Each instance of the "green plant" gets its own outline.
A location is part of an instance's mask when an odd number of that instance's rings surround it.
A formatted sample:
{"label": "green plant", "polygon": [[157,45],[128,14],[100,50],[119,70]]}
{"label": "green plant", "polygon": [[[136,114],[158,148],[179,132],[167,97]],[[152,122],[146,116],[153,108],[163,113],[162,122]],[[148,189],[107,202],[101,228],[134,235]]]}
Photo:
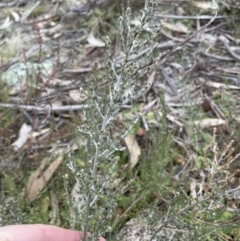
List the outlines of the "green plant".
{"label": "green plant", "polygon": [[[84,110],[84,116],[83,120],[84,124],[78,127],[79,132],[85,135],[88,141],[86,149],[88,154],[84,170],[78,169],[73,159],[70,157],[69,167],[76,179],[78,191],[81,195],[83,205],[79,207],[78,216],[79,222],[83,223],[84,237],[84,241],[87,241],[87,233],[89,226],[93,234],[92,238],[94,239],[103,233],[107,231],[106,229],[110,224],[116,208],[116,201],[109,191],[106,195],[105,191],[110,184],[113,175],[119,158],[114,154],[118,151],[124,150],[121,145],[121,140],[128,135],[131,129],[138,121],[138,117],[131,121],[121,129],[120,133],[113,135],[114,122],[123,107],[141,95],[148,87],[148,85],[127,95],[125,94],[135,83],[139,78],[145,75],[152,66],[144,68],[144,64],[153,58],[153,53],[157,46],[156,43],[148,52],[135,62],[131,61],[130,57],[134,54],[147,42],[155,37],[159,28],[158,24],[151,27],[153,32],[144,39],[140,40],[139,37],[153,12],[154,8],[154,1],[146,2],[140,25],[133,29],[130,22],[131,8],[127,9],[124,19],[120,16],[119,21],[119,27],[124,54],[124,59],[119,70],[114,61],[111,50],[110,39],[106,37],[106,45],[108,57],[107,71],[108,71],[107,83],[108,87],[108,92],[106,96],[100,95],[97,88],[98,84],[98,64],[96,61],[92,67],[91,85],[88,94],[91,98],[87,100],[89,108]],[[104,173],[99,170],[99,165],[104,165]]]}
{"label": "green plant", "polygon": [[[122,197],[118,198],[125,188],[119,186],[117,192],[111,185],[111,181],[117,174],[117,168],[119,157],[115,154],[124,149],[121,144],[121,140],[125,138],[129,133],[138,120],[138,116],[121,127],[121,131],[115,133],[114,128],[118,115],[123,107],[144,93],[149,86],[148,84],[139,89],[131,89],[135,85],[138,79],[146,75],[158,62],[162,56],[156,55],[157,43],[152,44],[152,47],[144,54],[136,60],[132,62],[131,57],[137,53],[145,45],[156,37],[160,27],[158,24],[148,25],[156,4],[154,1],[146,1],[139,25],[134,28],[131,25],[131,9],[127,8],[125,16],[119,18],[119,27],[122,46],[124,54],[123,60],[119,66],[116,62],[113,57],[111,49],[110,39],[106,37],[107,61],[107,93],[101,94],[98,84],[99,82],[99,63],[94,62],[92,66],[92,74],[90,82],[90,88],[87,94],[90,98],[86,100],[88,108],[84,110],[83,124],[78,127],[79,132],[87,139],[86,149],[87,157],[85,164],[84,169],[80,168],[76,165],[75,161],[70,152],[68,166],[76,180],[78,197],[73,200],[75,204],[75,214],[78,221],[83,224],[82,228],[84,231],[84,241],[88,240],[87,235],[87,231],[92,232],[91,240],[94,240],[103,233],[110,232],[112,228],[111,224],[115,218],[117,205],[117,200],[124,206],[129,205],[133,200]],[[171,155],[168,154],[171,147],[171,135],[166,132],[167,128],[166,123],[160,136],[161,142],[166,141],[161,150],[162,163],[157,171],[159,175],[154,172],[154,177],[161,179],[164,168],[170,163]],[[181,203],[182,197],[177,191],[172,190],[174,197],[174,216],[166,219],[162,228],[169,222],[181,215],[186,210],[194,208],[196,204],[191,204],[190,200]],[[167,188],[168,182],[156,186],[156,180],[152,180],[151,187],[146,184],[145,188],[149,188],[149,192],[141,193],[135,201],[142,199],[146,203],[151,197],[154,187],[160,194]],[[146,178],[151,178],[151,175],[144,166],[140,172],[143,182],[147,182]],[[184,41],[176,46],[171,50],[163,55],[165,56],[194,37],[203,27]],[[141,190],[141,185],[133,180],[130,185],[133,190]],[[165,108],[164,101],[162,101],[163,113],[163,120],[166,122],[167,113]],[[80,89],[80,94],[84,99],[86,90]],[[142,38],[142,34],[146,29],[146,25],[149,33]],[[208,26],[215,19],[213,18],[204,27]],[[152,171],[156,171],[156,163],[152,167]],[[210,199],[210,196],[202,199],[201,202]],[[173,209],[169,205],[169,212]],[[183,206],[182,211],[177,209]],[[119,222],[115,220],[114,225]],[[157,235],[153,234],[152,239]],[[162,229],[160,228],[156,233]]]}
{"label": "green plant", "polygon": [[[142,123],[136,112],[142,113],[139,106],[134,105],[129,122],[121,121],[120,115],[124,107],[131,104],[148,89],[149,85],[139,87],[138,82],[154,68],[161,56],[165,56],[194,37],[198,31],[166,53],[159,55],[156,50],[158,45],[155,41],[160,26],[156,24],[149,24],[155,5],[154,1],[146,1],[142,17],[138,26],[132,28],[131,21],[131,8],[127,9],[125,15],[119,19],[120,35],[124,54],[122,60],[118,62],[114,60],[110,39],[106,37],[107,64],[95,62],[93,63],[89,89],[81,89],[79,93],[88,106],[84,109],[83,117],[78,127],[78,135],[88,142],[77,152],[69,151],[69,166],[72,175],[65,170],[65,165],[53,179],[57,179],[64,174],[66,195],[62,196],[62,226],[69,227],[72,218],[77,222],[75,228],[81,227],[84,231],[84,240],[96,240],[99,235],[107,234],[111,237],[122,228],[129,219],[144,214],[146,218],[147,226],[152,236],[148,239],[169,240],[221,240],[221,236],[227,229],[217,227],[236,219],[235,209],[230,211],[223,205],[225,201],[225,195],[231,198],[235,195],[236,191],[231,182],[236,178],[229,170],[229,165],[239,157],[232,154],[231,145],[219,152],[216,147],[216,132],[212,141],[210,133],[200,140],[199,136],[203,135],[200,129],[195,138],[195,143],[200,145],[196,149],[198,156],[198,162],[193,170],[201,176],[196,183],[196,177],[184,169],[187,165],[178,169],[174,162],[184,151],[177,146],[173,131],[168,126],[168,107],[164,101],[164,92],[160,93],[160,110],[156,111],[156,118],[159,123],[158,128],[149,131],[147,135],[151,141],[145,143],[144,153],[136,167],[130,169],[126,162],[127,151],[123,152],[122,139],[129,134],[134,135]],[[48,215],[42,211],[42,215],[34,215],[40,212],[42,203],[40,199],[34,203],[35,209],[25,203],[26,208],[21,210],[26,214],[20,221],[15,219],[8,208],[13,202],[0,206],[0,217],[4,216],[5,224],[15,223],[18,221],[22,223],[48,222]],[[2,198],[6,199],[5,194],[15,196],[11,191],[11,185],[3,184],[3,189],[8,189],[10,193],[3,191]],[[74,177],[76,182],[76,195],[72,196],[68,190],[74,185]],[[163,231],[167,234],[168,230],[173,230],[171,238],[167,235],[161,238],[157,235]],[[148,43],[150,47],[145,54],[138,56],[138,54]],[[42,63],[41,41],[39,50],[38,61]],[[52,184],[61,194],[61,183],[55,186],[53,180]],[[45,69],[39,64],[37,73],[40,74]],[[43,201],[49,202],[45,188]],[[71,207],[70,214],[64,209],[67,205]],[[91,232],[92,236],[87,239],[87,231]],[[204,28],[214,21],[213,17]],[[21,197],[17,203],[22,205]],[[20,188],[13,193],[21,192]],[[206,150],[201,147],[203,142]]]}
{"label": "green plant", "polygon": [[[204,238],[204,240],[223,240],[224,230],[225,225],[232,224],[232,232],[234,232],[234,223],[239,219],[239,215],[237,209],[232,209],[226,204],[226,200],[234,200],[233,195],[239,195],[238,188],[233,188],[236,177],[234,172],[232,172],[230,166],[239,158],[239,154],[233,155],[232,147],[233,143],[232,141],[221,150],[218,149],[218,145],[216,142],[216,127],[213,134],[213,139],[210,145],[204,150],[203,163],[203,167],[201,168],[202,176],[199,180],[186,178],[184,183],[190,186],[189,194],[185,191],[187,187],[181,185],[174,189],[172,200],[170,202],[168,207],[167,216],[166,214],[157,221],[161,224],[153,236],[151,240],[156,237],[157,233],[168,226],[169,223],[172,228],[179,230],[173,236],[180,238],[186,237],[189,240],[197,240]],[[154,215],[158,215],[158,210]]]}

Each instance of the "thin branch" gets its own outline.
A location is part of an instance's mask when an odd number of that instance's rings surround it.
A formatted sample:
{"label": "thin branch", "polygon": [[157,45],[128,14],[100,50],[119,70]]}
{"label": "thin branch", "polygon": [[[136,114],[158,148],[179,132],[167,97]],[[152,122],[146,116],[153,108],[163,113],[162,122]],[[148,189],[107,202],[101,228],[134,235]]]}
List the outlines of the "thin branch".
{"label": "thin branch", "polygon": [[[43,106],[45,107],[40,107],[33,105],[22,105],[6,103],[0,103],[0,107],[14,109],[20,109],[28,111],[35,111],[39,113],[44,113],[49,110],[49,105]],[[58,112],[71,111],[82,110],[90,107],[87,105],[67,105],[65,106],[51,106],[51,112]]]}

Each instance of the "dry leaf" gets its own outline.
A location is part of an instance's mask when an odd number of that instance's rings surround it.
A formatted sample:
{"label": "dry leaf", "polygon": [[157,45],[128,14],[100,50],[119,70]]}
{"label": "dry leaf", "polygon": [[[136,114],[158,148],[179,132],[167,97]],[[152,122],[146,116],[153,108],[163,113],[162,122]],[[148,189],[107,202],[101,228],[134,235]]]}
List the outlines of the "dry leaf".
{"label": "dry leaf", "polygon": [[51,199],[51,203],[52,211],[50,215],[51,220],[50,223],[51,225],[55,225],[60,226],[61,221],[60,223],[59,212],[59,203],[58,199],[56,195],[52,190],[50,193]]}
{"label": "dry leaf", "polygon": [[37,137],[45,134],[51,130],[50,128],[46,128],[39,131],[35,132],[33,132],[31,136],[32,138],[36,138]]}
{"label": "dry leaf", "polygon": [[3,24],[1,26],[0,24],[0,29],[2,29],[2,30],[7,28],[12,24],[12,20],[11,22],[9,15],[5,20]]}
{"label": "dry leaf", "polygon": [[223,71],[224,73],[233,74],[239,75],[239,69],[234,67],[233,68],[229,68],[217,67],[216,70]]}
{"label": "dry leaf", "polygon": [[233,116],[234,120],[236,120],[239,124],[240,122],[240,116],[233,115],[235,116]]}
{"label": "dry leaf", "polygon": [[203,2],[204,1],[200,2],[193,2],[194,5],[199,8],[206,10],[217,10],[218,8],[217,4],[213,2],[207,1],[208,2]]}
{"label": "dry leaf", "polygon": [[60,155],[55,161],[51,163],[49,167],[44,171],[45,168],[47,164],[47,160],[43,161],[41,165],[30,178],[27,184],[27,196],[29,201],[32,202],[35,200],[38,195],[43,189],[46,185],[47,183],[61,163],[63,159],[63,155]]}
{"label": "dry leaf", "polygon": [[11,13],[15,21],[15,22],[19,22],[20,18],[19,14],[17,12],[13,11]]}
{"label": "dry leaf", "polygon": [[26,21],[27,19],[37,7],[41,2],[42,1],[37,1],[32,7],[27,9],[23,14],[20,21],[22,23]]}
{"label": "dry leaf", "polygon": [[105,45],[105,43],[101,40],[96,38],[93,34],[94,33],[90,33],[87,39],[87,40],[91,47],[104,47]]}
{"label": "dry leaf", "polygon": [[197,198],[196,187],[197,187],[196,183],[197,185],[196,181],[192,180],[192,182],[190,184],[190,194],[193,200]]}
{"label": "dry leaf", "polygon": [[32,127],[28,125],[25,123],[24,123],[21,128],[19,132],[19,136],[18,139],[11,145],[13,146],[15,151],[19,150],[26,142],[28,138],[29,137],[32,130]]}
{"label": "dry leaf", "polygon": [[80,103],[81,102],[80,93],[78,90],[70,90],[69,92],[69,96],[70,96],[72,100],[78,103]]}
{"label": "dry leaf", "polygon": [[127,147],[130,155],[130,160],[129,158],[131,168],[134,168],[138,162],[139,161],[139,157],[141,153],[140,147],[139,146],[134,136],[132,135],[128,135],[124,140]]}
{"label": "dry leaf", "polygon": [[173,24],[169,23],[166,22],[162,20],[161,23],[163,27],[164,25],[164,27],[177,32],[184,33],[188,33],[189,31],[187,27],[181,22],[177,22]]}
{"label": "dry leaf", "polygon": [[239,86],[232,85],[228,85],[223,83],[214,82],[209,80],[206,80],[202,78],[198,78],[199,82],[203,83],[208,86],[216,88],[220,88],[232,90],[239,90],[240,88]]}
{"label": "dry leaf", "polygon": [[226,121],[222,119],[212,118],[208,118],[206,119],[201,120],[197,121],[194,121],[194,125],[199,126],[201,128],[211,127],[215,126],[224,125],[228,123]]}
{"label": "dry leaf", "polygon": [[83,94],[83,91],[82,93],[78,90],[71,90],[69,91],[69,95],[72,99],[72,100],[78,103],[82,103],[84,101],[88,98],[88,95],[87,95],[85,90]]}

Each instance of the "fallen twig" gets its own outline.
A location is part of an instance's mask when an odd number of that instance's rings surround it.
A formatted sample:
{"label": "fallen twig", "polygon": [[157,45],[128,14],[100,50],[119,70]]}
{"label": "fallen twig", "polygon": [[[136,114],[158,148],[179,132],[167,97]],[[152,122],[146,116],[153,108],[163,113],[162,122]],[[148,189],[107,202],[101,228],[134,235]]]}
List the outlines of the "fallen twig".
{"label": "fallen twig", "polygon": [[32,105],[19,105],[7,103],[0,103],[0,107],[15,109],[22,109],[28,111],[35,111],[39,113],[43,113],[49,110],[50,107],[52,113],[53,112],[58,112],[71,111],[82,110],[89,107],[87,106],[89,105],[73,105],[59,106],[55,106],[47,105],[43,107],[40,107]]}

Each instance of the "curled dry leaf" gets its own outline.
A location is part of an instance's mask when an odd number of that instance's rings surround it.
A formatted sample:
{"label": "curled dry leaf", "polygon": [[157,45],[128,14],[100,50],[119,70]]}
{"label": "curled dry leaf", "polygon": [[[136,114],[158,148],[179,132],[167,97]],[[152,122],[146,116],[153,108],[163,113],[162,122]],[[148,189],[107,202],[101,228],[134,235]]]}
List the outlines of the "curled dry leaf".
{"label": "curled dry leaf", "polygon": [[11,13],[15,21],[15,22],[19,22],[20,18],[19,14],[17,12],[13,11],[11,11]]}
{"label": "curled dry leaf", "polygon": [[43,189],[61,163],[63,159],[63,155],[60,155],[54,160],[46,170],[45,169],[47,165],[48,160],[47,159],[43,160],[42,164],[41,165],[30,178],[27,184],[27,196],[29,201],[32,202],[35,200],[38,195]]}
{"label": "curled dry leaf", "polygon": [[101,40],[96,38],[93,34],[94,33],[90,33],[88,36],[87,40],[91,47],[104,47],[105,45],[105,43]]}
{"label": "curled dry leaf", "polygon": [[19,150],[26,142],[31,133],[32,129],[33,128],[25,123],[21,126],[21,128],[19,132],[19,136],[18,138],[12,145],[15,151]]}
{"label": "curled dry leaf", "polygon": [[133,168],[136,166],[139,160],[139,155],[140,157],[141,152],[140,148],[134,136],[132,135],[128,135],[124,140],[130,155],[129,162],[130,160],[130,167]]}

